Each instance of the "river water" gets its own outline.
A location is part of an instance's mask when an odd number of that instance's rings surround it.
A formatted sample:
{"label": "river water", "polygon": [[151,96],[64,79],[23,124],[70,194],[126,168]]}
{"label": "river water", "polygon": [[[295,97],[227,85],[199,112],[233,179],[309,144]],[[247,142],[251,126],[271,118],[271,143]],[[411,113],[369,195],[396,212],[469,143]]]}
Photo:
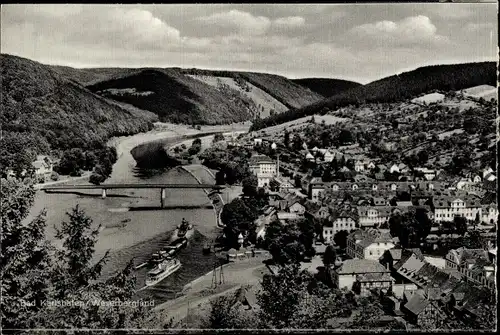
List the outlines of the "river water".
{"label": "river water", "polygon": [[[133,258],[136,265],[140,264],[149,259],[150,255],[168,244],[173,231],[184,217],[194,225],[196,230],[187,247],[180,252],[179,256],[182,266],[179,270],[154,287],[140,291],[137,296],[143,299],[153,299],[156,305],[172,298],[189,282],[211,270],[215,261],[212,256],[202,255],[202,246],[207,239],[213,239],[217,233],[216,220],[213,209],[163,209],[126,211],[129,206],[160,206],[160,191],[145,189],[130,190],[108,190],[106,199],[102,199],[98,190],[85,190],[81,193],[47,194],[38,190],[30,217],[35,215],[45,208],[47,212],[47,237],[56,245],[61,245],[60,241],[55,238],[56,228],[63,221],[69,218],[64,214],[78,204],[93,220],[94,227],[101,225],[101,230],[95,250],[95,260],[99,259],[109,250],[109,258],[103,270],[103,278],[106,278],[120,270]],[[142,134],[120,139],[117,148],[119,159],[113,167],[113,174],[105,183],[146,183],[197,184],[196,180],[186,172],[179,169],[173,169],[166,171],[146,171],[137,169],[130,150],[135,146],[146,141],[148,137]],[[203,189],[167,189],[166,205],[209,205],[210,203]],[[137,270],[137,289],[143,287],[148,267]],[[83,180],[77,183],[88,183]],[[172,138],[172,143],[177,142]],[[164,136],[176,136],[173,134]]]}

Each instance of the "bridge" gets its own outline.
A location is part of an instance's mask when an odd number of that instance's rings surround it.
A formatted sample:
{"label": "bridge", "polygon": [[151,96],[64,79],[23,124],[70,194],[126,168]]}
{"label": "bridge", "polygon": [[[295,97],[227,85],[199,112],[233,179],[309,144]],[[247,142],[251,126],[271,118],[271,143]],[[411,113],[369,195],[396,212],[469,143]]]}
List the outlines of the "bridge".
{"label": "bridge", "polygon": [[150,189],[160,189],[161,208],[163,208],[166,195],[165,189],[204,189],[221,190],[225,188],[225,185],[205,184],[109,184],[93,185],[84,184],[80,185],[61,185],[40,187],[42,188],[39,189],[49,193],[66,190],[82,190],[97,189],[102,190],[102,199],[106,198],[108,189],[141,189],[145,188]]}

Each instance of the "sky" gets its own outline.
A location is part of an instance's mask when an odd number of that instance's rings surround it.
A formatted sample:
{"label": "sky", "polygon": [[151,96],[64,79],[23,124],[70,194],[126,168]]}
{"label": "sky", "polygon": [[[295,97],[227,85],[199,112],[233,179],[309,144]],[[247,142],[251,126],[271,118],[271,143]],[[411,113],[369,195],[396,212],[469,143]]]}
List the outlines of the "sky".
{"label": "sky", "polygon": [[497,4],[487,3],[446,3],[425,4],[408,3],[404,4],[344,4],[236,5],[232,4],[174,5],[1,5],[1,51],[48,64],[82,67],[171,67],[240,70],[280,74],[290,78],[316,77],[345,79],[364,83],[427,65],[498,60],[498,48]]}

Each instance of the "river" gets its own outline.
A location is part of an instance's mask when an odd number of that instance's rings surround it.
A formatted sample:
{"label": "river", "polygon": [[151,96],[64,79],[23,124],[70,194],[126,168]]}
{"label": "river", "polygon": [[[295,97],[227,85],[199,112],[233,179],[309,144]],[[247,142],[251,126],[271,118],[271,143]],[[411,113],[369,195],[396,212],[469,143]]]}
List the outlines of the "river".
{"label": "river", "polygon": [[[188,246],[180,252],[179,257],[183,267],[153,288],[144,290],[138,293],[138,297],[152,299],[158,304],[175,297],[185,284],[211,270],[214,262],[213,256],[202,255],[202,247],[205,240],[214,238],[218,231],[213,209],[207,208],[182,210],[175,209],[127,211],[128,206],[159,206],[160,200],[159,190],[139,189],[135,190],[108,190],[107,199],[101,199],[99,190],[85,190],[83,194],[68,193],[64,194],[47,194],[38,190],[30,217],[35,215],[45,208],[47,212],[47,238],[60,247],[61,242],[55,238],[56,229],[61,223],[69,218],[64,214],[78,204],[94,220],[93,227],[102,226],[95,249],[95,260],[99,259],[109,250],[109,258],[103,270],[102,278],[106,278],[120,270],[133,258],[136,265],[146,261],[153,252],[157,251],[168,242],[173,231],[184,217],[194,225],[196,230]],[[195,179],[186,172],[179,169],[149,173],[138,169],[132,156],[130,150],[140,144],[155,140],[169,138],[170,145],[182,141],[175,138],[180,133],[167,131],[138,134],[133,136],[113,139],[111,142],[117,147],[118,159],[113,168],[112,176],[105,183],[165,183],[178,184],[198,183]],[[209,205],[210,201],[202,189],[168,189],[165,205]],[[143,286],[148,267],[137,271],[137,289]],[[85,179],[77,183],[88,183]]]}

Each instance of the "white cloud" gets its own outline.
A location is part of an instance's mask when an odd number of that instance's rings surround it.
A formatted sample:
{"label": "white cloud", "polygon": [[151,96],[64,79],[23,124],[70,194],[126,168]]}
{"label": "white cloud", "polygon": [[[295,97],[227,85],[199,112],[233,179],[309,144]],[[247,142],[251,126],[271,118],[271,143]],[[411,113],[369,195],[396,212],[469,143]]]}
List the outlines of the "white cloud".
{"label": "white cloud", "polygon": [[269,18],[262,16],[254,16],[251,14],[243,11],[235,10],[229,10],[231,11],[218,13],[208,16],[200,17],[199,20],[217,26],[228,29],[234,29],[243,34],[248,35],[261,35],[266,33],[271,25],[271,21]]}
{"label": "white cloud", "polygon": [[378,42],[384,44],[400,45],[422,43],[446,42],[448,38],[436,34],[437,30],[436,26],[431,21],[427,16],[420,15],[418,16],[408,17],[396,22],[386,20],[373,23],[365,24],[352,28],[349,34],[362,38],[369,39],[373,42]]}
{"label": "white cloud", "polygon": [[279,18],[273,21],[273,25],[282,28],[295,28],[300,27],[305,25],[305,20],[303,17],[297,16],[288,16],[290,17],[285,17]]}

